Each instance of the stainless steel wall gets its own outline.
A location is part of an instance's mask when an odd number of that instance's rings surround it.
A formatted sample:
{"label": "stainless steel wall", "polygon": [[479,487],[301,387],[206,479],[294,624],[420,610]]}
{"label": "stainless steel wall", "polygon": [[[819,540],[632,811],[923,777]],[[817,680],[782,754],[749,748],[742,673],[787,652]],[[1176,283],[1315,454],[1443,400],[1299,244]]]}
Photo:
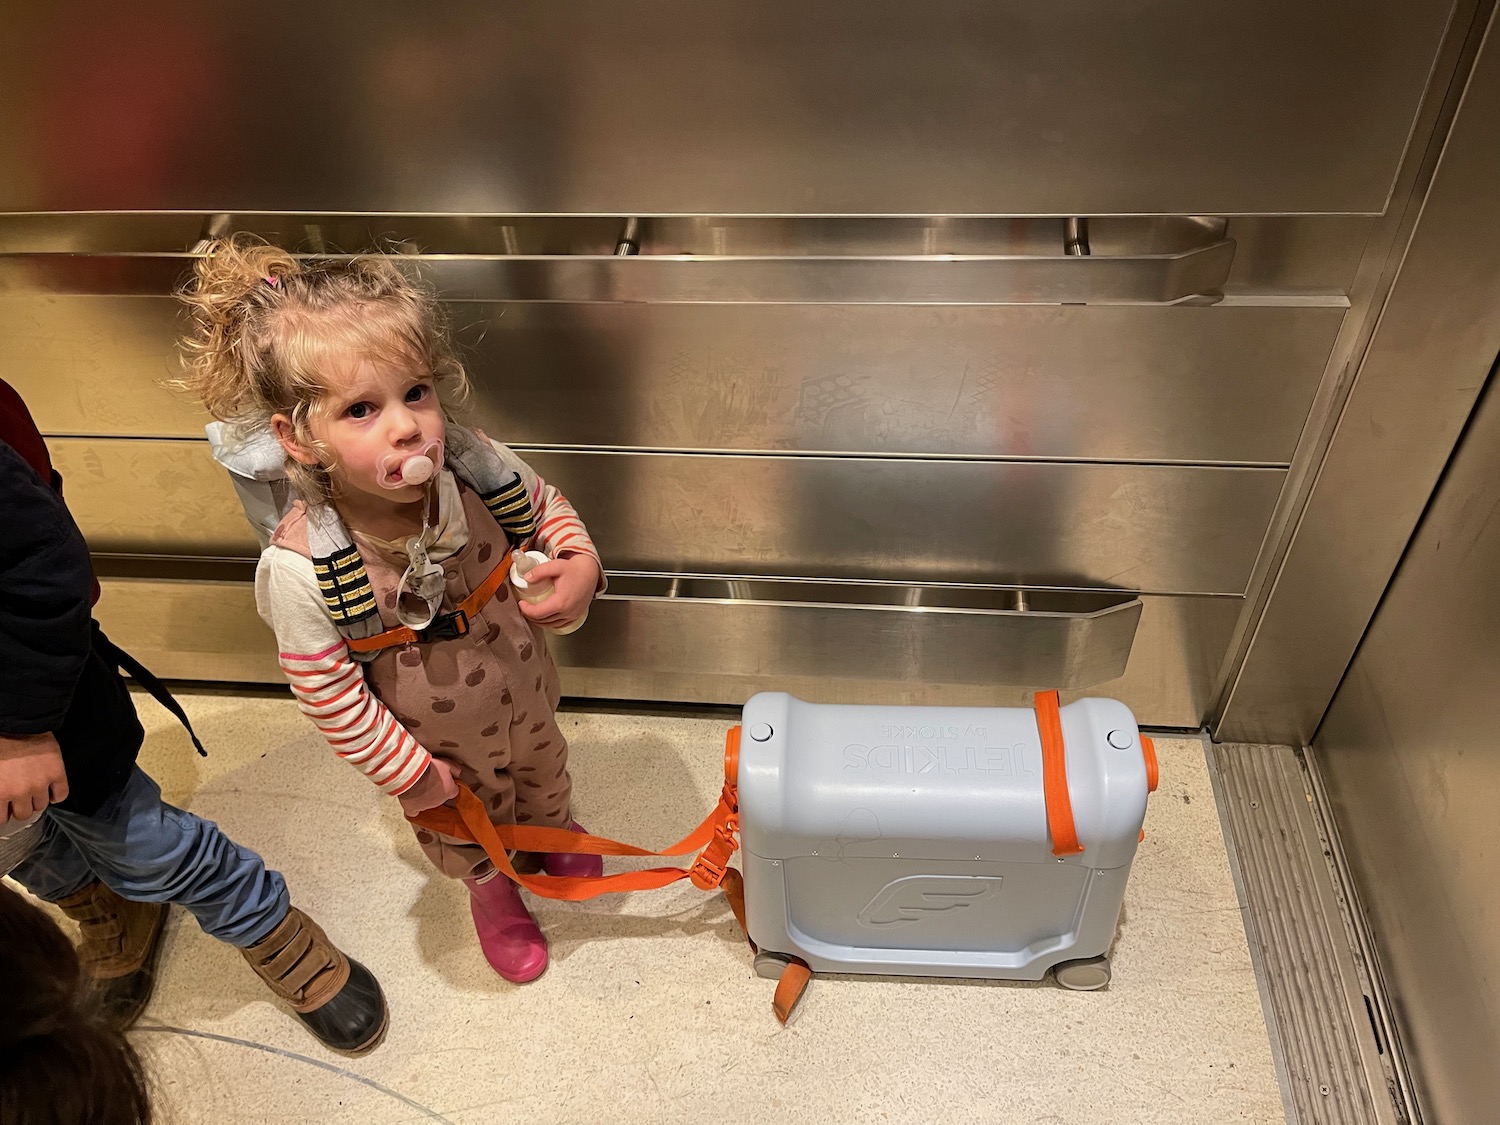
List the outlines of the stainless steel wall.
{"label": "stainless steel wall", "polygon": [[603,0],[462,0],[424,8],[334,0],[295,10],[214,0],[56,4],[10,0],[0,52],[0,103],[5,109],[0,211],[266,211],[638,214],[1232,214],[1375,213],[1383,211],[1452,5],[1442,0],[1266,0],[1251,6],[1164,0],[1144,8],[1095,3],[1037,4],[983,0],[868,0],[855,10],[839,0],[660,0],[642,5]]}
{"label": "stainless steel wall", "polygon": [[1494,377],[1313,743],[1314,760],[1324,777],[1381,956],[1429,1122],[1493,1121],[1500,1102],[1500,978],[1493,968],[1500,956],[1500,818],[1495,813],[1500,777],[1500,521],[1500,401]]}
{"label": "stainless steel wall", "polygon": [[[403,232],[410,263],[439,285],[476,380],[476,421],[512,442],[583,510],[617,578],[588,630],[558,645],[572,692],[725,702],[778,683],[820,698],[1017,701],[1039,685],[1116,693],[1151,722],[1196,727],[1206,714],[1242,595],[1348,302],[1341,292],[1365,226],[1342,219],[1332,233],[1299,220],[1248,220],[1243,251],[1224,220],[1112,219],[1091,226],[1094,256],[1063,256],[1061,220],[702,220],[639,223],[635,256],[607,254],[621,224],[590,219],[420,220],[394,215],[378,222]],[[249,614],[247,590],[209,576],[217,560],[251,560],[258,550],[224,473],[207,457],[200,415],[159,386],[172,370],[176,308],[169,291],[192,257],[162,249],[202,231],[173,217],[83,219],[29,216],[0,223],[0,330],[12,343],[14,377],[46,426],[75,511],[107,565],[105,617],[172,675],[274,680],[265,634]],[[215,217],[297,242],[369,242],[377,223],[336,217]],[[1184,279],[1206,293],[1155,300],[1182,258],[1212,252],[1217,274]],[[966,249],[964,264],[993,270],[940,278],[943,294],[924,293],[921,272],[955,264],[917,249]],[[865,287],[829,267],[885,270]],[[198,607],[224,599],[241,609],[208,615]],[[111,566],[156,557],[154,572]],[[600,296],[565,289],[581,276]]]}
{"label": "stainless steel wall", "polygon": [[[225,4],[86,5],[87,19],[30,1],[14,5],[0,59],[0,138],[17,157],[0,168],[0,329],[12,378],[37,408],[113,590],[103,611],[176,674],[269,678],[266,635],[244,613],[243,565],[254,544],[201,440],[202,417],[157,386],[172,371],[173,287],[201,237],[250,228],[316,255],[387,244],[439,287],[476,380],[478,422],[521,450],[581,506],[619,580],[589,629],[560,644],[572,691],[736,702],[748,685],[793,681],[815,697],[997,701],[1051,684],[1118,694],[1147,722],[1193,727],[1216,715],[1265,604],[1302,490],[1315,477],[1358,344],[1378,316],[1404,209],[1422,201],[1424,153],[1447,128],[1446,97],[1479,4],[1435,1],[1217,7],[1172,0],[1145,11],[946,0],[930,5],[761,4],[461,3],[414,13],[336,3],[291,16]],[[242,607],[198,636],[210,593]],[[1091,254],[1068,253],[1069,216],[1085,217]]]}
{"label": "stainless steel wall", "polygon": [[1246,638],[1247,653],[1232,681],[1217,732],[1228,740],[1305,744],[1310,739],[1369,621],[1475,400],[1500,344],[1500,210],[1494,206],[1500,174],[1500,28],[1492,8],[1475,21],[1471,42],[1476,58],[1466,81],[1455,83],[1449,94],[1457,109],[1451,130],[1433,137],[1430,181],[1388,268],[1394,281],[1364,349],[1351,354],[1346,384],[1351,385],[1304,507],[1295,510],[1282,562],[1268,550],[1261,565],[1279,567],[1252,581],[1270,596],[1266,610]]}

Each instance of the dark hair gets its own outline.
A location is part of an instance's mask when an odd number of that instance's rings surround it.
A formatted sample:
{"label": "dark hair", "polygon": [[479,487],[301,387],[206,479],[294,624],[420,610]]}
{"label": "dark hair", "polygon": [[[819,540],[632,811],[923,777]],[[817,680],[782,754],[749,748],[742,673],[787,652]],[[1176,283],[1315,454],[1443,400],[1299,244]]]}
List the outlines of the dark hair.
{"label": "dark hair", "polygon": [[69,939],[43,911],[0,883],[0,997],[4,997],[0,1020],[0,1125],[149,1125],[152,1115],[144,1074],[139,1058],[124,1036],[97,1017],[86,1001],[80,963]]}

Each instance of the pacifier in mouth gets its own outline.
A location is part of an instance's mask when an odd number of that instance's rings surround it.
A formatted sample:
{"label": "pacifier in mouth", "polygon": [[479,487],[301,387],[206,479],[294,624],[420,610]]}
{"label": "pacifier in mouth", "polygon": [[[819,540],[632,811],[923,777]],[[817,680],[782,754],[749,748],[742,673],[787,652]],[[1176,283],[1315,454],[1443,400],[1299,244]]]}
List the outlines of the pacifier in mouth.
{"label": "pacifier in mouth", "polygon": [[435,477],[443,465],[443,445],[441,441],[433,441],[413,453],[392,453],[384,455],[380,461],[378,482],[382,487],[393,490],[409,487],[425,485]]}

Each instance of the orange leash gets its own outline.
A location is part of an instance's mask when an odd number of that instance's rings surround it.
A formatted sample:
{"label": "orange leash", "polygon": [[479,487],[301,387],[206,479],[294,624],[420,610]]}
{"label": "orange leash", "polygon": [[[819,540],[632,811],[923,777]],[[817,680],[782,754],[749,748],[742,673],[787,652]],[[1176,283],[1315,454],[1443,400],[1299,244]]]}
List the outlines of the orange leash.
{"label": "orange leash", "polygon": [[[738,846],[738,798],[736,786],[740,727],[734,726],[726,735],[725,782],[714,810],[681,841],[660,850],[647,850],[615,840],[559,828],[491,824],[481,801],[462,783],[453,805],[438,806],[408,818],[412,823],[447,837],[479,844],[494,864],[509,879],[543,897],[580,902],[606,893],[660,888],[687,877],[700,889],[711,890],[724,884],[731,870],[727,863]],[[660,867],[597,877],[566,877],[516,873],[508,855],[510,849],[554,853],[562,852],[622,856],[675,856],[700,852],[690,867]]]}
{"label": "orange leash", "polygon": [[[715,809],[696,828],[676,844],[654,851],[610,839],[564,829],[491,823],[479,798],[461,782],[453,806],[440,806],[407,818],[414,824],[447,837],[480,844],[501,874],[542,897],[579,902],[607,893],[662,888],[687,877],[701,890],[721,889],[753,951],[756,947],[747,932],[742,873],[727,863],[738,846],[738,813],[737,774],[741,727],[736,725],[726,733],[725,782]],[[700,852],[690,867],[659,867],[596,877],[566,877],[519,874],[510,860],[509,849],[623,856],[673,856]],[[781,1024],[787,1024],[813,974],[805,963],[795,959],[784,970],[773,997],[773,1010]]]}

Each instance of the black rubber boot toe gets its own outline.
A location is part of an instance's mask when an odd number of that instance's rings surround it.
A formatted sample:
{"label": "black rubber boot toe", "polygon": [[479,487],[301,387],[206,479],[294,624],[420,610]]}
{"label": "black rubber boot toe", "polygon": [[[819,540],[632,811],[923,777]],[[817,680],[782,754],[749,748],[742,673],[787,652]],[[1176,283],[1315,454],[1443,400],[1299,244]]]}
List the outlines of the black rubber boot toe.
{"label": "black rubber boot toe", "polygon": [[318,1008],[310,1012],[298,1014],[300,1019],[316,1037],[331,1049],[349,1054],[362,1054],[375,1048],[383,1038],[388,1025],[388,1008],[381,988],[375,977],[359,961],[349,958],[350,972],[348,980],[334,996]]}

